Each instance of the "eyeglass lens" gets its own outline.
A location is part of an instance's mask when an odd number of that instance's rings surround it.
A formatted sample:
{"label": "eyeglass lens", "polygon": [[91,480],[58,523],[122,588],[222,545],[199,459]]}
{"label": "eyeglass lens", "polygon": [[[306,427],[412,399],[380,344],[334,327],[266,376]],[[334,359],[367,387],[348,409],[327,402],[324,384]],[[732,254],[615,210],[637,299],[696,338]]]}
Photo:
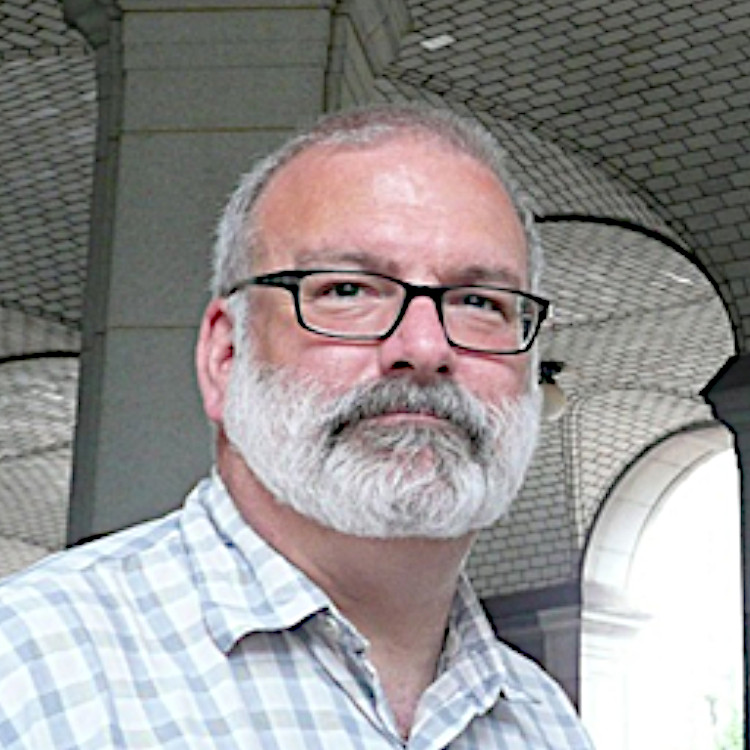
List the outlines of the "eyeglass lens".
{"label": "eyeglass lens", "polygon": [[[394,280],[371,274],[350,272],[322,272],[308,275],[301,280],[299,291],[300,313],[306,325],[322,333],[354,337],[377,338],[386,334],[393,326],[401,313],[406,295],[406,289]],[[536,331],[539,311],[534,301],[514,291],[482,286],[451,287],[442,298],[442,316],[447,336],[457,345],[472,349],[491,351],[517,351],[526,347]]]}

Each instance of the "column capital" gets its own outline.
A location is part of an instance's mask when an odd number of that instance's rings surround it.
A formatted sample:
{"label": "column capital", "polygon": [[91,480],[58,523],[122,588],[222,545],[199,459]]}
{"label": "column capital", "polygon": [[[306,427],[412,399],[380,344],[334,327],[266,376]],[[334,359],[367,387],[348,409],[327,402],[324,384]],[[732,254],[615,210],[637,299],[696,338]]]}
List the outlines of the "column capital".
{"label": "column capital", "polygon": [[[68,24],[77,29],[95,49],[109,42],[111,22],[120,19],[123,13],[129,11],[177,11],[200,10],[205,11],[227,9],[241,10],[262,8],[267,9],[319,8],[332,10],[343,0],[62,0],[64,18]],[[385,3],[389,0],[378,0],[379,3]]]}
{"label": "column capital", "polygon": [[117,4],[125,11],[144,11],[148,12],[163,11],[212,11],[231,10],[235,11],[254,10],[274,10],[293,9],[333,10],[341,0],[117,0]]}
{"label": "column capital", "polygon": [[375,80],[396,57],[399,52],[402,38],[410,28],[411,21],[405,0],[338,0],[333,13],[332,42],[328,61],[326,109],[332,110],[351,105],[365,103],[371,99]]}
{"label": "column capital", "polygon": [[736,434],[750,430],[750,354],[740,354],[730,357],[704,388],[701,394],[712,408],[714,415]]}
{"label": "column capital", "polygon": [[110,39],[112,21],[120,20],[121,12],[116,0],[63,0],[63,13],[65,21],[80,32],[91,46],[96,49],[106,44]]}

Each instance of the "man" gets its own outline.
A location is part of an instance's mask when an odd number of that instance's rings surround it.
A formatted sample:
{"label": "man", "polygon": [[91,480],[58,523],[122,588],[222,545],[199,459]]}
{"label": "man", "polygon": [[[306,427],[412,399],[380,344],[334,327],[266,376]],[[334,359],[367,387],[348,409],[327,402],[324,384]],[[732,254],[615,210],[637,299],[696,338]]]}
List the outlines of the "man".
{"label": "man", "polygon": [[204,314],[196,352],[197,375],[207,416],[216,427],[216,468],[176,514],[59,556],[0,587],[0,745],[5,748],[337,748],[478,748],[584,750],[591,745],[560,689],[536,667],[496,640],[461,570],[477,531],[500,518],[520,486],[535,442],[539,401],[532,346],[548,304],[534,293],[540,250],[531,224],[488,133],[447,113],[404,105],[332,116],[258,165],[236,190],[220,223],[215,254],[214,297]]}

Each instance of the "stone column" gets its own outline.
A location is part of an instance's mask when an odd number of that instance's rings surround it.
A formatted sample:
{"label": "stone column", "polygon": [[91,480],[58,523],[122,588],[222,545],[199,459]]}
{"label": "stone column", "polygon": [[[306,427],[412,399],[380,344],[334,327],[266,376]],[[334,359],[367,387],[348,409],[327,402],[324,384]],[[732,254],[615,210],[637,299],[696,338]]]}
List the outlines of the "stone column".
{"label": "stone column", "polygon": [[581,606],[574,605],[547,609],[538,612],[539,625],[544,637],[544,663],[546,668],[559,682],[577,706],[579,702],[580,674]]}
{"label": "stone column", "polygon": [[223,202],[241,173],[285,136],[329,107],[367,100],[379,66],[392,57],[408,20],[403,0],[119,0],[64,0],[66,19],[84,34],[96,52],[99,114],[89,267],[81,365],[81,382],[68,539],[71,543],[152,517],[178,505],[186,491],[210,466],[210,434],[202,416],[193,375],[192,352],[196,329],[205,302],[213,226]]}
{"label": "stone column", "polygon": [[633,744],[629,741],[630,709],[629,693],[631,654],[636,638],[649,620],[648,616],[633,609],[621,589],[597,590],[585,596],[585,604],[582,612],[580,645],[581,651],[581,715],[596,747],[609,750],[625,750]]}
{"label": "stone column", "polygon": [[743,614],[745,689],[744,722],[745,730],[745,747],[750,749],[750,672],[748,656],[750,645],[750,514],[748,510],[750,498],[750,353],[732,356],[705,388],[702,394],[712,408],[715,417],[728,427],[734,436],[740,474],[742,569],[743,583]]}

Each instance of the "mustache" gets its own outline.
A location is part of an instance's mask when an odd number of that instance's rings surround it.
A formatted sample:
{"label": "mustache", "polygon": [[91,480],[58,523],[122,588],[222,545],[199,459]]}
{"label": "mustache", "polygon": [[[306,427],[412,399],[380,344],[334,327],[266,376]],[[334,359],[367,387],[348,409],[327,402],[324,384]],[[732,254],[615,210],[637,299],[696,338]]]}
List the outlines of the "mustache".
{"label": "mustache", "polygon": [[327,422],[329,445],[333,445],[347,432],[368,419],[395,413],[407,413],[427,415],[444,420],[459,431],[464,433],[472,445],[472,452],[485,450],[492,438],[487,406],[452,381],[441,381],[424,385],[420,385],[407,378],[396,378],[374,382],[357,387],[336,400]]}

